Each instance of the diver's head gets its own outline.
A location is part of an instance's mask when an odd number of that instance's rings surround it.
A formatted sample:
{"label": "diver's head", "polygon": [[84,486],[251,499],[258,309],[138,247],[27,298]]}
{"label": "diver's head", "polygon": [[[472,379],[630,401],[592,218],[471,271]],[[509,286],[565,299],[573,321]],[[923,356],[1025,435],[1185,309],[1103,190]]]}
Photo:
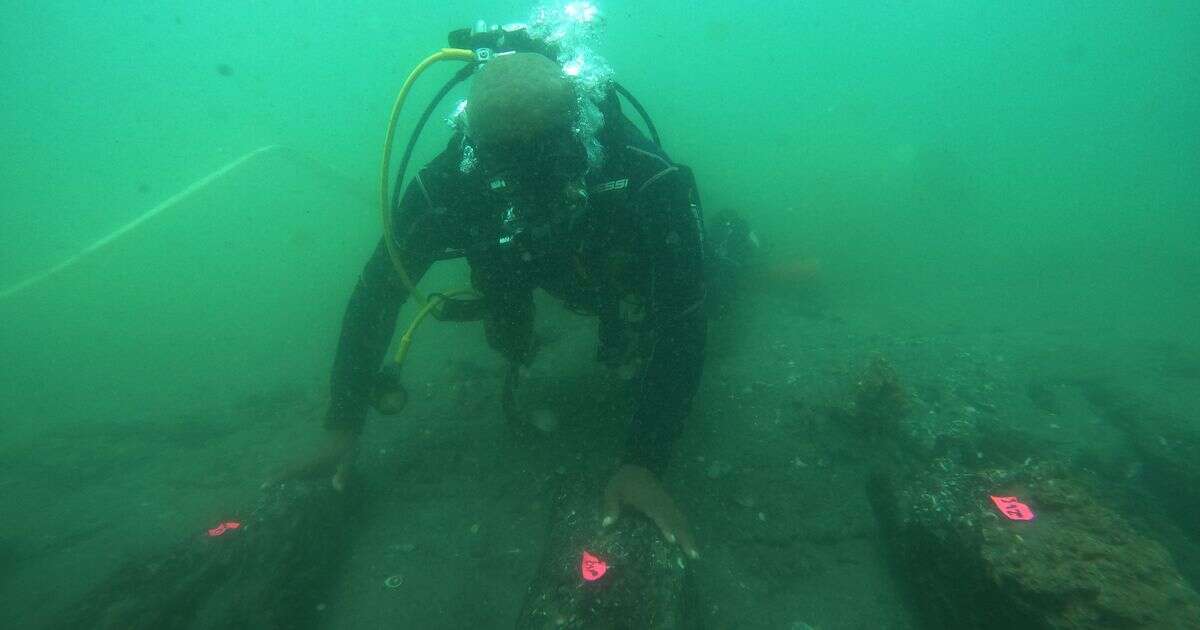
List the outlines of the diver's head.
{"label": "diver's head", "polygon": [[481,68],[475,77],[468,97],[467,132],[480,165],[489,173],[501,173],[524,182],[557,186],[567,179],[581,175],[586,168],[586,154],[581,143],[571,131],[578,116],[577,96],[571,83],[558,64],[544,56],[533,53],[514,53],[495,57]]}

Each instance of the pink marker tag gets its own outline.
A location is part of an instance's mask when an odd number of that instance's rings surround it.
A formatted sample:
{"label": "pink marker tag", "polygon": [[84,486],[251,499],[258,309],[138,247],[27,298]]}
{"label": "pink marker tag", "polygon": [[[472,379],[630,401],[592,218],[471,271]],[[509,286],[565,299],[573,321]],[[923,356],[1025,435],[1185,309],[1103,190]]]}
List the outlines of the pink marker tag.
{"label": "pink marker tag", "polygon": [[215,537],[223,535],[226,531],[238,529],[241,525],[240,522],[232,521],[219,523],[216,527],[207,530],[208,536]]}
{"label": "pink marker tag", "polygon": [[582,554],[581,570],[581,574],[584,580],[589,581],[595,581],[599,579],[606,573],[608,566],[605,562],[585,550]]}
{"label": "pink marker tag", "polygon": [[1033,511],[1025,504],[1019,501],[1017,497],[1011,496],[990,496],[990,498],[997,508],[1006,518],[1016,521],[1029,521],[1035,518]]}

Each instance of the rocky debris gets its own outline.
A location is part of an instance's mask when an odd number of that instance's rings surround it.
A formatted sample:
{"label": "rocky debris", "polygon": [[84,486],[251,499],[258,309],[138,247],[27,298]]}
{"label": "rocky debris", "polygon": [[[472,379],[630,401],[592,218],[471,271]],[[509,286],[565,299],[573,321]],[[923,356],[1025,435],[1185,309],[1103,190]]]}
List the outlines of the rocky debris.
{"label": "rocky debris", "polygon": [[309,628],[319,622],[310,612],[322,604],[321,593],[338,568],[346,538],[346,523],[352,521],[351,501],[323,481],[278,483],[266,491],[246,517],[219,525],[208,532],[199,531],[169,549],[132,559],[93,589],[81,600],[70,607],[53,627],[94,628]]}
{"label": "rocky debris", "polygon": [[900,421],[907,415],[910,406],[906,389],[902,386],[898,374],[886,358],[876,355],[860,376],[856,379],[843,399],[832,404],[827,412],[830,418],[847,424],[868,438],[875,439],[889,437],[896,433]]}
{"label": "rocky debris", "polygon": [[1170,497],[1170,501],[1163,502],[1179,525],[1200,539],[1200,533],[1194,525],[1200,521],[1200,445],[1200,428],[1194,418],[1184,417],[1133,392],[1118,387],[1107,380],[1099,379],[1076,382],[1084,395],[1104,418],[1123,431],[1144,463],[1149,481],[1161,495]]}
{"label": "rocky debris", "polygon": [[[970,471],[943,458],[924,467],[874,476],[870,489],[872,503],[883,528],[897,569],[906,577],[928,627],[1088,629],[1095,628],[1200,628],[1200,598],[1176,569],[1166,549],[1134,529],[1127,520],[1107,505],[1090,480],[1053,466],[1019,466]],[[1010,521],[993,505],[990,496],[1016,496],[1037,515],[1032,521]]]}
{"label": "rocky debris", "polygon": [[[529,589],[516,627],[526,630],[640,628],[659,630],[694,627],[688,620],[685,607],[686,565],[677,547],[664,541],[658,529],[648,519],[628,512],[610,529],[602,530],[595,486],[576,478],[564,482],[556,495],[556,507],[552,514],[546,553],[535,579]],[[584,579],[584,552],[604,563],[606,570],[593,580]]]}

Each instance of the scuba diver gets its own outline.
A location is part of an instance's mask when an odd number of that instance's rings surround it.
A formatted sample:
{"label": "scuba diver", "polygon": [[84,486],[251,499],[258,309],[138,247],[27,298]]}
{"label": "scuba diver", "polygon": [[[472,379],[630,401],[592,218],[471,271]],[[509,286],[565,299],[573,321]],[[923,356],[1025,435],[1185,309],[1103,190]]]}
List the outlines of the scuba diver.
{"label": "scuba diver", "polygon": [[[684,515],[659,481],[690,408],[701,375],[706,334],[704,230],[698,196],[690,169],[674,162],[622,114],[615,89],[605,85],[602,99],[585,96],[579,81],[550,55],[527,51],[497,54],[475,69],[466,104],[455,119],[457,128],[445,149],[413,177],[392,210],[394,242],[390,253],[387,232],[366,264],[346,308],[331,379],[331,399],[325,422],[327,435],[320,453],[292,468],[283,477],[333,473],[334,487],[341,488],[369,407],[386,408],[397,394],[395,376],[379,369],[394,332],[398,312],[425,271],[436,261],[466,257],[477,299],[459,300],[433,293],[438,318],[454,320],[482,319],[488,344],[507,358],[509,367],[502,401],[509,413],[522,366],[528,365],[535,351],[533,289],[541,288],[571,309],[595,315],[598,322],[598,360],[613,368],[636,360],[635,398],[624,456],[603,490],[603,524],[610,527],[624,507],[646,515],[691,558],[699,557]],[[640,322],[623,316],[632,302],[641,313]]]}

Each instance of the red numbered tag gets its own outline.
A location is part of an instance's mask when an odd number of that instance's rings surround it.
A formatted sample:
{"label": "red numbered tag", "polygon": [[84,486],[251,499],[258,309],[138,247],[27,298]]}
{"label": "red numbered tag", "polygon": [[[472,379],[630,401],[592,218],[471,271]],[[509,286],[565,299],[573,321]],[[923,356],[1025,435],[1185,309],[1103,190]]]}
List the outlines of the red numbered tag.
{"label": "red numbered tag", "polygon": [[215,527],[207,530],[208,536],[213,537],[221,536],[228,531],[238,529],[241,525],[239,522],[233,521],[225,522],[219,524]]}
{"label": "red numbered tag", "polygon": [[997,508],[1006,518],[1016,521],[1029,521],[1035,518],[1033,511],[1016,497],[1012,496],[990,496],[990,498]]}
{"label": "red numbered tag", "polygon": [[594,581],[600,579],[606,573],[608,566],[605,562],[585,550],[582,554],[582,559],[580,568],[583,579],[587,581]]}

